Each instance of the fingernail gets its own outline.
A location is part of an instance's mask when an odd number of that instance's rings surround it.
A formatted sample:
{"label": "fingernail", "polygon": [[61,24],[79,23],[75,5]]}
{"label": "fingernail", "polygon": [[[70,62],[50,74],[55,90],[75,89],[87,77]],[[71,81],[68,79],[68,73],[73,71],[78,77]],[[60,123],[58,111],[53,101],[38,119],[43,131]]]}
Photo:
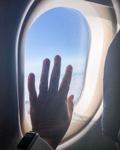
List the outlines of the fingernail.
{"label": "fingernail", "polygon": [[74,99],[74,95],[71,95],[71,99],[73,100]]}
{"label": "fingernail", "polygon": [[61,62],[61,57],[58,55],[56,55],[54,59],[54,62],[57,64]]}
{"label": "fingernail", "polygon": [[73,69],[72,65],[68,65],[67,67],[67,71],[70,71],[70,73]]}
{"label": "fingernail", "polygon": [[42,62],[45,64],[49,64],[50,62],[51,61],[47,58]]}
{"label": "fingernail", "polygon": [[34,81],[35,77],[34,73],[30,73],[28,77],[29,79],[33,79]]}

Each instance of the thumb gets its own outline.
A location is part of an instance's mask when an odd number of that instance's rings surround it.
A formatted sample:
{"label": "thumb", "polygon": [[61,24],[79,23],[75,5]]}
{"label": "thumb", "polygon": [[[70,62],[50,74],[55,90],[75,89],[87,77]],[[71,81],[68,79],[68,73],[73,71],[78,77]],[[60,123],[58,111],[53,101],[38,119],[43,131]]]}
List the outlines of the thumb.
{"label": "thumb", "polygon": [[73,110],[73,103],[74,95],[70,95],[67,99],[67,107],[68,115],[71,122]]}

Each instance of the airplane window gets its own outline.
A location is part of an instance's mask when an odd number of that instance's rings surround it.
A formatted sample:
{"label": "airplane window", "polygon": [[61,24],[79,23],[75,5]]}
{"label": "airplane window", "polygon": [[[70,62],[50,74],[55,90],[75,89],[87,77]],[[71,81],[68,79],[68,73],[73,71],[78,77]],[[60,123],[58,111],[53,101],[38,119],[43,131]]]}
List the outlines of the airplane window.
{"label": "airplane window", "polygon": [[60,55],[62,59],[61,71],[61,75],[60,80],[60,82],[64,74],[66,66],[70,64],[73,66],[73,71],[71,83],[70,88],[68,95],[73,94],[74,94],[74,104],[76,104],[80,99],[80,97],[83,86],[87,61],[88,54],[90,45],[90,32],[88,24],[86,20],[82,14],[78,10],[67,8],[61,7],[57,7],[59,8],[54,8],[49,10],[37,18],[37,20],[33,23],[31,27],[28,31],[26,36],[25,49],[25,106],[26,112],[29,112],[29,101],[27,85],[27,81],[28,75],[30,72],[34,72],[36,76],[36,89],[38,89],[40,79],[40,75],[42,67],[42,62],[45,58],[49,58],[51,62],[50,69],[50,74],[53,66],[53,60],[55,55]]}

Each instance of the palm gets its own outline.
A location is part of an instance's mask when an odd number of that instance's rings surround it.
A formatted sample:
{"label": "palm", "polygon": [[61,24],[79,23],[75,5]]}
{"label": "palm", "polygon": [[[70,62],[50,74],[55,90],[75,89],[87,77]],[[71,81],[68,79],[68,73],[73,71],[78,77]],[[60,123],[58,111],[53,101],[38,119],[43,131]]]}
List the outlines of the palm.
{"label": "palm", "polygon": [[[54,143],[54,145],[57,145],[60,141],[68,128],[70,121],[68,114],[66,102],[68,92],[71,79],[72,71],[72,67],[70,66],[67,67],[64,77],[60,86],[60,88],[58,88],[59,84],[60,72],[61,64],[61,60],[60,56],[56,56],[55,58],[54,65],[50,81],[49,89],[48,86],[48,78],[50,62],[48,59],[45,59],[43,63],[43,67],[42,71],[41,80],[39,88],[39,95],[37,96],[35,88],[35,79],[34,74],[30,74],[29,76],[28,85],[30,97],[30,101],[31,107],[30,111],[31,119],[33,130],[38,132],[42,138],[47,139],[52,143]],[[73,96],[70,96],[69,100],[73,100]]]}

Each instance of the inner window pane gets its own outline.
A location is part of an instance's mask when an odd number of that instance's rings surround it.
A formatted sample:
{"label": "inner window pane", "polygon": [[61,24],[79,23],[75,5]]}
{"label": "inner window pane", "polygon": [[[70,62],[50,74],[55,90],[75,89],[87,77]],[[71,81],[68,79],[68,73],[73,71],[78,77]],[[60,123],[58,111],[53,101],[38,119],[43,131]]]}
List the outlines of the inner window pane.
{"label": "inner window pane", "polygon": [[59,55],[60,55],[62,59],[61,72],[60,83],[65,71],[65,69],[67,65],[71,64],[73,67],[73,73],[69,91],[68,95],[73,94],[74,96],[74,103],[78,103],[76,102],[80,99],[81,91],[83,86],[84,80],[87,61],[87,58],[90,45],[90,31],[87,22],[84,17],[78,10],[68,8],[58,7],[60,8],[56,8],[49,10],[43,14],[33,23],[31,27],[28,31],[26,36],[25,47],[25,105],[27,113],[29,110],[29,100],[27,86],[27,82],[28,74],[31,72],[35,73],[36,79],[36,88],[38,93],[38,88],[39,84],[41,71],[42,67],[42,62],[45,58],[49,58],[51,62],[50,69],[50,74],[53,67],[53,64],[54,56]]}

